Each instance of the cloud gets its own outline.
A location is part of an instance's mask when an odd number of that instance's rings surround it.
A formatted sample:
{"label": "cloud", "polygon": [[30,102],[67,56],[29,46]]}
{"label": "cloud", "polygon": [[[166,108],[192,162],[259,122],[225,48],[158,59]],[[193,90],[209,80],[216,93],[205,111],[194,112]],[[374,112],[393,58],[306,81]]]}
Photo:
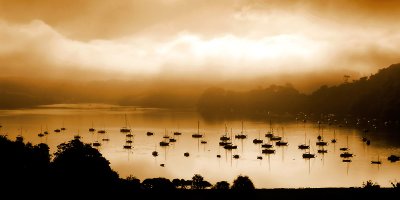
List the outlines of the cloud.
{"label": "cloud", "polygon": [[373,73],[379,68],[399,62],[400,29],[393,21],[391,17],[397,14],[394,0],[379,4],[372,1],[364,1],[366,5],[357,1],[331,1],[325,4],[318,1],[234,1],[167,1],[119,1],[115,3],[107,3],[103,1],[83,1],[83,5],[66,1],[15,1],[0,1],[0,43],[0,65],[3,75],[19,76],[67,77],[94,79],[127,79],[143,77],[154,78],[164,77],[215,80],[250,78],[288,74],[322,73],[332,71],[356,71],[362,74]]}

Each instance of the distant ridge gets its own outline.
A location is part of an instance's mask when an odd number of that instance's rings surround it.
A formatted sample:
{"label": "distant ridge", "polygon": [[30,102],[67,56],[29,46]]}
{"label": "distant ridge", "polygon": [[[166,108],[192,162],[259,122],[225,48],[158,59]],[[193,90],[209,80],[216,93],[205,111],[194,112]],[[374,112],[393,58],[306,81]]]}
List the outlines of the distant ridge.
{"label": "distant ridge", "polygon": [[266,88],[242,92],[228,91],[221,88],[208,88],[199,99],[198,109],[205,117],[220,116],[233,116],[264,117],[270,113],[278,114],[303,112],[316,113],[329,113],[345,115],[350,115],[362,117],[373,117],[385,119],[400,120],[400,64],[394,64],[386,68],[381,69],[375,74],[368,77],[363,77],[357,80],[330,87],[324,85],[310,95],[302,94],[289,84],[282,86],[272,85]]}

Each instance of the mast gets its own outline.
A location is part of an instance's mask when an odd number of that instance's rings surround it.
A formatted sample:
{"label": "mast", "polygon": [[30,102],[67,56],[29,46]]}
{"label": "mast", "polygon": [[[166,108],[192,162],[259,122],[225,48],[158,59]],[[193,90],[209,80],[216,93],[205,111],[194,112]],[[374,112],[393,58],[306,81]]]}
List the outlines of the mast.
{"label": "mast", "polygon": [[306,143],[306,128],[305,121],[303,125],[304,125],[305,141],[305,145]]}
{"label": "mast", "polygon": [[272,134],[272,124],[271,119],[269,119],[270,131]]}
{"label": "mast", "polygon": [[228,132],[226,122],[225,125],[225,136],[227,136]]}
{"label": "mast", "polygon": [[125,113],[125,127],[127,127],[127,117]]}
{"label": "mast", "polygon": [[243,136],[243,120],[242,122],[242,131],[241,132]]}

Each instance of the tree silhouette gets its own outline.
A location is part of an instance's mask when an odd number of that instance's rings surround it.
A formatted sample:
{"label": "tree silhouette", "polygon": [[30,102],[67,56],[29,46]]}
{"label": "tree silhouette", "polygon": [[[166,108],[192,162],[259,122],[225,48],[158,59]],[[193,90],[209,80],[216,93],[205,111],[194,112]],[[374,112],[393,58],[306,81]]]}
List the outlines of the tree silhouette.
{"label": "tree silhouette", "polygon": [[24,144],[22,140],[14,141],[9,140],[6,136],[0,136],[0,185],[10,187],[18,186],[21,187],[28,186],[31,188],[42,186],[47,183],[48,175],[48,168],[50,160],[49,147],[45,144],[33,145],[30,143]]}
{"label": "tree silhouette", "polygon": [[365,182],[363,182],[363,188],[366,189],[379,189],[380,187],[380,185],[379,184],[375,182],[374,184],[372,181],[373,180],[369,180]]}
{"label": "tree silhouette", "polygon": [[195,174],[192,178],[192,189],[203,189],[202,187],[202,183],[204,179],[201,175],[197,174]]}
{"label": "tree silhouette", "polygon": [[395,189],[400,190],[400,182],[391,182],[392,187]]}
{"label": "tree silhouette", "polygon": [[221,182],[217,182],[212,188],[212,189],[221,190],[228,190],[230,188],[230,184],[226,181],[219,181]]}
{"label": "tree silhouette", "polygon": [[242,176],[240,175],[235,179],[231,188],[231,189],[241,191],[250,191],[255,189],[255,188],[252,182],[249,178],[248,176]]}
{"label": "tree silhouette", "polygon": [[141,184],[140,180],[135,177],[131,175],[124,179],[121,179],[120,182],[122,189],[126,191],[131,190],[136,191],[141,189]]}
{"label": "tree silhouette", "polygon": [[184,189],[183,184],[181,180],[176,178],[177,179],[173,179],[172,182],[172,183],[176,189]]}
{"label": "tree silhouette", "polygon": [[160,178],[156,178],[146,179],[142,182],[142,185],[143,189],[150,190],[174,190],[175,188],[175,187],[169,179],[158,177]]}
{"label": "tree silhouette", "polygon": [[71,187],[71,184],[75,185],[77,188],[81,186],[88,187],[103,188],[108,187],[117,183],[119,179],[118,174],[111,169],[109,165],[109,161],[104,158],[98,150],[94,148],[89,144],[85,144],[76,138],[67,143],[63,143],[59,145],[53,161],[51,164],[51,170],[53,177],[57,183],[67,187]]}
{"label": "tree silhouette", "polygon": [[209,182],[204,180],[204,178],[200,175],[199,174],[195,174],[192,178],[192,189],[204,189],[208,187],[212,186]]}

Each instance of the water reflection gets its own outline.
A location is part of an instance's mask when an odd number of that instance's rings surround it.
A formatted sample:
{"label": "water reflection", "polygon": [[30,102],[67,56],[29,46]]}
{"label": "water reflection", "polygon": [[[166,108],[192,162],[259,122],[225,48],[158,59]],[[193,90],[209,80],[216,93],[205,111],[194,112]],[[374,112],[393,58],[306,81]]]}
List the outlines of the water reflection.
{"label": "water reflection", "polygon": [[[272,121],[271,125],[263,121],[237,120],[209,123],[203,120],[195,111],[174,111],[158,109],[149,109],[118,107],[87,107],[71,108],[67,106],[63,108],[55,107],[7,111],[0,111],[1,133],[13,139],[20,135],[34,144],[42,142],[49,144],[51,151],[55,151],[57,145],[78,136],[85,142],[94,144],[99,143],[97,147],[110,162],[112,166],[123,178],[131,174],[141,179],[153,177],[180,178],[189,179],[195,174],[201,174],[213,183],[222,180],[232,181],[239,174],[248,175],[258,187],[276,188],[285,187],[344,187],[359,186],[362,182],[370,179],[378,182],[383,186],[391,186],[389,181],[400,180],[400,163],[387,161],[386,158],[391,155],[400,155],[399,141],[392,132],[371,131],[367,133],[370,145],[362,140],[365,132],[350,128],[311,122],[286,122]],[[280,146],[269,140],[273,136],[267,137],[268,131],[276,136],[283,137],[287,144]],[[237,148],[225,148],[220,145],[222,136],[226,136],[233,145],[237,145]],[[273,144],[274,153],[263,153],[265,144]],[[305,152],[313,153],[316,158],[302,159]],[[345,152],[352,153],[353,157],[340,157]],[[301,144],[309,145],[309,149],[298,149]],[[160,146],[161,141],[167,141],[169,146]],[[123,127],[130,129],[130,132],[120,132]],[[316,143],[322,141],[328,144],[321,146]],[[192,138],[196,134],[202,134],[201,138]],[[247,138],[236,138],[237,135],[245,135]],[[382,164],[372,164],[371,161],[380,161]],[[261,143],[254,143],[255,139],[264,141]],[[133,148],[123,148],[129,144]],[[318,150],[327,150],[319,154]],[[334,138],[337,143],[331,143]],[[38,136],[43,132],[43,137]]]}

